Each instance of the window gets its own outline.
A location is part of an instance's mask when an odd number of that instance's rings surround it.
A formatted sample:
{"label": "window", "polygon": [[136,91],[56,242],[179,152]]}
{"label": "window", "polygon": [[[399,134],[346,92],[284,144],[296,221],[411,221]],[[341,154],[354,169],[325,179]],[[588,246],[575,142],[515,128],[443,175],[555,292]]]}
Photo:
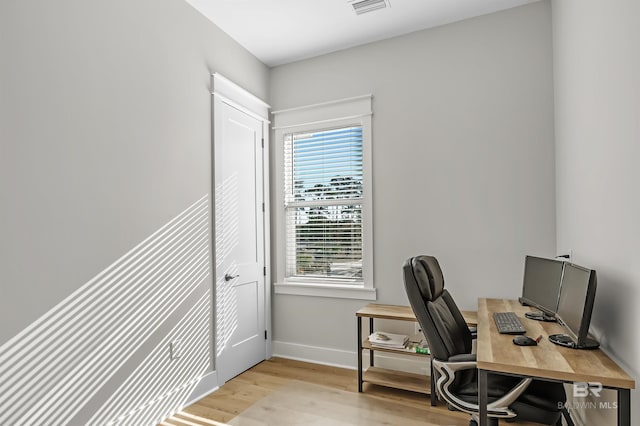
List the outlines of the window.
{"label": "window", "polygon": [[[371,203],[370,179],[371,137],[371,97],[367,96],[319,105],[275,112],[278,179],[276,183],[276,205],[281,210],[276,213],[276,293],[312,295],[369,299],[376,299],[372,276]],[[357,113],[343,117],[344,112]]]}
{"label": "window", "polygon": [[362,126],[353,126],[344,128],[287,134],[284,139],[285,166],[286,274],[286,278],[297,277],[332,278],[362,280]]}

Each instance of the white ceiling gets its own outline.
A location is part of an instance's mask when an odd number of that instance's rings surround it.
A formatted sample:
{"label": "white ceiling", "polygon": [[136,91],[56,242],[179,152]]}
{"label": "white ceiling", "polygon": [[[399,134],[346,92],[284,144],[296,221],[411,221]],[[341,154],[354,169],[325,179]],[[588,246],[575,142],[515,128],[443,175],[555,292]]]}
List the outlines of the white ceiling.
{"label": "white ceiling", "polygon": [[350,0],[186,0],[224,31],[268,66],[274,66],[416,31],[533,2],[538,0],[389,0],[391,7],[359,15],[354,12]]}

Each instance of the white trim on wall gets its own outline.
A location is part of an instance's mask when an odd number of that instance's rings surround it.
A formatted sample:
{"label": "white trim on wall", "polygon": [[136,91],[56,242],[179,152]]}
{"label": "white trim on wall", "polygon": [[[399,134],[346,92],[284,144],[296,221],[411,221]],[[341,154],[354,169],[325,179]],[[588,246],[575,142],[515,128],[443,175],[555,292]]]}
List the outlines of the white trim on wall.
{"label": "white trim on wall", "polygon": [[211,94],[220,96],[233,106],[251,115],[256,115],[258,119],[268,121],[268,117],[270,106],[262,100],[225,77],[218,73],[211,73]]}
{"label": "white trim on wall", "polygon": [[[364,95],[280,110],[273,112],[274,117],[275,169],[275,194],[273,194],[276,206],[273,225],[275,246],[274,279],[274,293],[279,294],[372,300],[377,298],[373,273],[373,242],[372,137],[372,94]],[[362,126],[363,155],[362,241],[363,263],[362,267],[363,277],[356,283],[335,280],[288,278],[286,274],[286,226],[284,192],[284,138],[287,133],[303,132],[320,130],[325,125],[334,127],[349,126]]]}
{"label": "white trim on wall", "polygon": [[[279,341],[273,341],[273,356],[324,365],[332,366],[354,370],[357,368],[357,355],[356,351],[347,351],[338,349],[322,347]],[[400,355],[396,356],[389,354],[377,352],[374,360],[377,367],[385,368],[419,374],[429,374],[429,357],[420,358]],[[368,351],[363,351],[363,365],[365,369],[369,364],[369,356]]]}
{"label": "white trim on wall", "polygon": [[370,116],[373,114],[371,105],[373,96],[370,94],[342,99],[275,111],[272,112],[274,119],[274,130],[300,126],[355,117]]}
{"label": "white trim on wall", "polygon": [[201,377],[196,387],[186,401],[180,408],[181,409],[195,403],[196,402],[219,389],[218,382],[217,371],[213,371],[208,373]]}
{"label": "white trim on wall", "polygon": [[281,294],[311,296],[332,297],[349,299],[368,300],[376,300],[376,292],[375,288],[365,288],[360,286],[348,285],[315,284],[303,283],[293,283],[279,282],[274,285],[274,294]]}

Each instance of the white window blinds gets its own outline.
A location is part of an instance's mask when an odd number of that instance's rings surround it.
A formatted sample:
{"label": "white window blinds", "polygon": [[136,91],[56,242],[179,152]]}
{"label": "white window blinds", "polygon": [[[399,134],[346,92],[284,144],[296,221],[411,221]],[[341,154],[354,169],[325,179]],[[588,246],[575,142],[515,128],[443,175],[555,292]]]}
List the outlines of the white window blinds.
{"label": "white window blinds", "polygon": [[284,135],[284,161],[286,248],[286,277],[332,278],[362,282],[363,252],[362,225],[363,185],[363,130],[360,125],[309,132],[290,133]]}

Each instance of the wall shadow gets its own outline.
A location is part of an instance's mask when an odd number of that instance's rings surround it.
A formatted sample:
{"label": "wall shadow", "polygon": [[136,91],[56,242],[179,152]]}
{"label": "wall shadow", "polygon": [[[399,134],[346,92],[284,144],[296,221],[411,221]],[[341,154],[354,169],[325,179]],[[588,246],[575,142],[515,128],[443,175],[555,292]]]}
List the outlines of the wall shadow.
{"label": "wall shadow", "polygon": [[[0,421],[2,425],[25,424],[67,424],[133,354],[140,350],[151,335],[210,274],[211,264],[209,195],[205,195],[182,212],[30,325],[0,347]],[[146,397],[157,398],[155,391],[173,386],[183,386],[185,395],[192,381],[196,381],[208,366],[207,352],[210,347],[206,336],[203,344],[191,352],[190,339],[205,336],[211,321],[205,319],[202,304],[197,304],[183,320],[189,324],[197,320],[202,322],[190,330],[184,329],[185,357],[189,357],[183,364],[188,370],[166,378],[167,382],[157,383],[153,390],[147,389],[123,405],[114,401],[99,411],[100,419],[112,419],[125,414],[117,410],[134,410],[130,404],[153,404]],[[150,358],[139,373],[131,377],[122,385],[124,389],[132,389],[132,380],[147,381],[155,358]],[[176,389],[170,403],[178,402],[183,392]],[[149,357],[161,356],[162,348],[150,352]]]}

